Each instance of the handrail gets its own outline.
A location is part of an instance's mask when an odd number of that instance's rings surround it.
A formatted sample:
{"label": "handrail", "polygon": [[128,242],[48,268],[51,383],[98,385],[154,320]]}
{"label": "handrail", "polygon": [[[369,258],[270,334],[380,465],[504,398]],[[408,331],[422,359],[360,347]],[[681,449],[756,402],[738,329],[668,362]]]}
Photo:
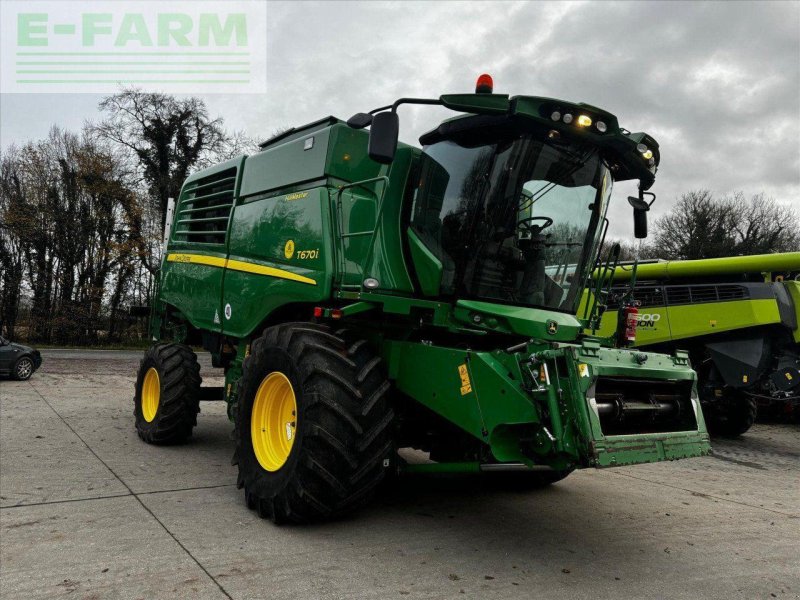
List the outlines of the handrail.
{"label": "handrail", "polygon": [[[377,230],[379,226],[383,208],[383,199],[387,188],[389,184],[389,178],[385,175],[381,175],[375,177],[354,182],[340,186],[337,191],[336,202],[339,219],[339,237],[343,242],[346,238],[370,234],[370,239],[367,252],[363,264],[359,265],[360,275],[360,280],[359,289],[363,288],[364,273],[366,266],[371,259]],[[342,197],[344,190],[374,182],[384,182],[380,194],[376,194],[377,208],[375,219],[375,224],[372,232],[365,231],[361,232],[344,232],[344,221],[342,211]],[[342,243],[341,254],[341,262],[339,272],[340,279],[339,283],[342,284],[346,265],[346,260],[344,254],[344,248]]]}

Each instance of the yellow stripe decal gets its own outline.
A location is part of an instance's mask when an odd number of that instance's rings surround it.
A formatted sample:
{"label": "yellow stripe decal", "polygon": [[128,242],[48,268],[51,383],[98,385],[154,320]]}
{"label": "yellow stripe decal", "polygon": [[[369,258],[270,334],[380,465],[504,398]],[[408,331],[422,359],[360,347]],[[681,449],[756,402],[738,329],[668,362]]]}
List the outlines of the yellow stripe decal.
{"label": "yellow stripe decal", "polygon": [[213,256],[194,254],[172,253],[167,256],[167,262],[172,262],[198,264],[209,266],[225,268],[238,271],[269,276],[277,278],[285,279],[313,285],[317,284],[316,280],[285,270],[276,268],[243,261]]}

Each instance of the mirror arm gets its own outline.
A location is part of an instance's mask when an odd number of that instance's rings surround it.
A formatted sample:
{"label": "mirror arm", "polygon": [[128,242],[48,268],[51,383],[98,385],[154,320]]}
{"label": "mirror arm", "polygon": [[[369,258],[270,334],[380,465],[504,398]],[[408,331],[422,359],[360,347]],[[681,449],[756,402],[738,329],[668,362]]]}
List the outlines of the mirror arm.
{"label": "mirror arm", "polygon": [[402,104],[434,105],[442,105],[442,102],[438,99],[410,98],[400,98],[394,102],[390,109],[394,112],[397,112],[397,108]]}
{"label": "mirror arm", "polygon": [[375,115],[374,114],[393,108],[393,105],[387,105],[372,110],[367,113],[373,115]]}
{"label": "mirror arm", "polygon": [[644,197],[647,196],[653,197],[648,203],[648,208],[652,206],[656,199],[656,194],[652,192],[645,191],[640,188],[639,191],[639,198],[642,202],[646,202]]}

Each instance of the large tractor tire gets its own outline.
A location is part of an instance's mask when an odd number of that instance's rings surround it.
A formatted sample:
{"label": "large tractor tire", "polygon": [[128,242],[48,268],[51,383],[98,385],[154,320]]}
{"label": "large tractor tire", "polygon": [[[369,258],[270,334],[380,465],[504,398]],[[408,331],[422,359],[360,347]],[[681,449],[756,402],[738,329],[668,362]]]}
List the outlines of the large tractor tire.
{"label": "large tractor tire", "polygon": [[302,523],[336,516],[352,510],[367,502],[394,462],[393,425],[394,416],[387,393],[390,386],[383,372],[381,361],[363,340],[348,342],[323,325],[305,323],[288,323],[270,328],[252,343],[250,354],[244,361],[240,383],[235,435],[237,448],[233,461],[239,465],[238,486],[244,488],[247,506],[277,523],[290,522]]}
{"label": "large tractor tire", "polygon": [[750,429],[756,420],[757,412],[757,403],[755,399],[742,392],[733,392],[725,401],[715,405],[706,416],[708,429],[711,434],[731,438],[740,436]]}
{"label": "large tractor tire", "polygon": [[156,344],[147,350],[141,362],[135,387],[134,410],[137,433],[143,441],[153,444],[171,444],[183,442],[191,436],[199,409],[199,397],[201,381],[199,365],[195,354],[188,346],[177,344]]}

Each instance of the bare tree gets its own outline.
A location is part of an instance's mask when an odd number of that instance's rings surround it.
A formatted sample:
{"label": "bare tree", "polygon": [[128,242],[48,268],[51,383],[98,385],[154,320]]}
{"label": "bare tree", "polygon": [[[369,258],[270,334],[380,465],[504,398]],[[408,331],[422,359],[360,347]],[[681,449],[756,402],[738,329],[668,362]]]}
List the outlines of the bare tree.
{"label": "bare tree", "polygon": [[794,251],[800,250],[800,220],[797,213],[788,206],[777,203],[774,199],[766,197],[763,193],[754,195],[748,201],[742,192],[738,192],[722,200],[722,205],[732,216],[733,233],[736,245],[732,254],[741,255]]}
{"label": "bare tree", "polygon": [[130,265],[135,259],[128,216],[136,202],[136,196],[128,185],[125,168],[104,146],[88,135],[81,136],[53,128],[46,139],[12,149],[4,155],[0,172],[0,224],[0,250],[4,257],[0,280],[1,311],[7,334],[13,336],[23,294],[27,296],[29,307],[28,339],[45,342],[95,343],[110,302],[112,312],[117,310],[133,274]]}
{"label": "bare tree", "polygon": [[[152,274],[156,269],[148,242],[155,233],[149,229],[163,230],[168,198],[177,198],[182,184],[192,171],[232,157],[254,147],[252,141],[240,132],[229,134],[224,130],[222,118],[211,118],[204,102],[196,97],[181,99],[158,93],[147,93],[135,88],[125,88],[120,93],[104,98],[99,108],[107,114],[107,119],[93,126],[93,131],[106,140],[128,151],[132,162],[139,170],[143,183],[147,186],[152,204],[143,208],[133,219],[134,231],[138,235],[141,257]],[[148,216],[158,217],[155,223],[149,223]]]}
{"label": "bare tree", "polygon": [[756,195],[747,200],[742,192],[716,200],[709,190],[697,190],[684,194],[668,214],[655,222],[654,252],[661,258],[678,259],[697,259],[795,250],[800,247],[800,219],[794,210],[760,194]]}

